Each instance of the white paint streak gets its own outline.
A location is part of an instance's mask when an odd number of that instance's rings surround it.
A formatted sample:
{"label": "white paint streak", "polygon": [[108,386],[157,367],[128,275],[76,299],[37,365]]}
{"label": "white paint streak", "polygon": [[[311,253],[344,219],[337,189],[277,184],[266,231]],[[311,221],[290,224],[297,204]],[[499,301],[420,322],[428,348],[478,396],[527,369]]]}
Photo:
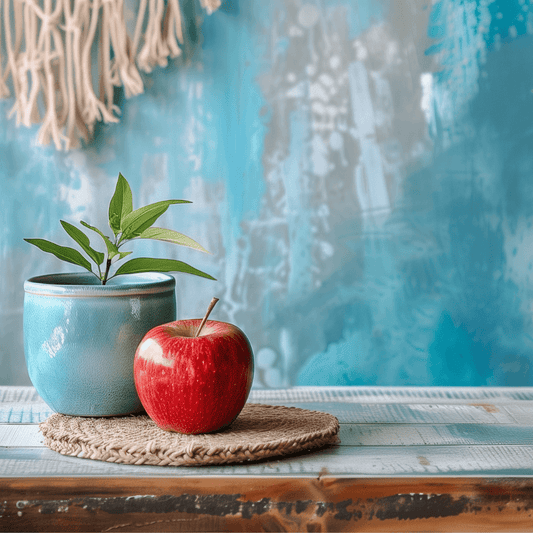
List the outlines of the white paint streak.
{"label": "white paint streak", "polygon": [[379,222],[376,216],[389,213],[391,209],[389,195],[387,189],[380,148],[376,140],[375,123],[375,114],[369,87],[369,81],[367,71],[363,63],[358,61],[350,64],[348,71],[351,101],[353,113],[353,121],[356,127],[353,131],[354,137],[359,141],[361,150],[360,160],[354,171],[355,186],[357,195],[363,214],[371,216],[378,224],[384,222],[384,218],[379,216]]}
{"label": "white paint streak", "polygon": [[368,51],[367,49],[360,41],[356,40],[353,44],[355,51],[357,60],[359,61],[363,61],[367,59],[368,55]]}
{"label": "white paint streak", "polygon": [[308,3],[303,5],[300,9],[298,13],[298,21],[302,26],[306,28],[310,28],[314,26],[319,20],[320,14],[316,6],[312,4]]}
{"label": "white paint streak", "polygon": [[324,86],[329,87],[333,85],[334,84],[334,80],[332,78],[329,74],[323,73],[325,74],[321,74],[319,78],[320,81]]}
{"label": "white paint streak", "polygon": [[[480,67],[486,62],[487,48],[485,36],[489,29],[492,17],[490,11],[489,2],[474,3],[454,1],[443,4],[445,9],[449,11],[443,15],[447,22],[447,35],[443,55],[443,62],[446,66],[447,71],[446,81],[435,85],[433,92],[433,101],[440,119],[443,132],[442,144],[445,148],[457,142],[461,142],[465,133],[465,122],[461,119],[468,114],[470,101],[477,95],[479,87]],[[467,62],[464,58],[473,58]],[[494,46],[498,47],[497,41]]]}
{"label": "white paint streak", "polygon": [[327,175],[330,169],[330,164],[328,160],[328,150],[326,145],[324,141],[320,135],[315,134],[312,138],[311,145],[312,150],[311,159],[313,174],[323,177]]}
{"label": "white paint streak", "polygon": [[288,35],[292,37],[300,37],[303,35],[303,31],[298,26],[294,25],[293,25],[289,28]]}
{"label": "white paint streak", "polygon": [[81,213],[85,214],[87,206],[91,204],[94,200],[93,190],[91,184],[93,180],[86,174],[78,173],[74,176],[71,172],[71,176],[76,184],[76,186],[61,184],[59,188],[59,201],[66,202],[69,206],[73,214]]}
{"label": "white paint streak", "polygon": [[434,118],[433,113],[433,75],[430,73],[422,73],[420,77],[420,81],[422,89],[422,95],[420,105],[423,112],[426,118],[427,123],[431,124]]}
{"label": "white paint streak", "polygon": [[289,98],[303,98],[305,95],[305,82],[301,82],[296,85],[288,90],[286,93],[286,97]]}
{"label": "white paint streak", "polygon": [[367,71],[365,65],[361,61],[357,61],[350,64],[348,70],[350,93],[353,118],[357,133],[357,137],[362,138],[369,136],[375,136],[375,127],[374,108],[369,88],[369,81]]}
{"label": "white paint streak", "polygon": [[320,83],[316,82],[315,83],[311,83],[310,88],[309,90],[311,99],[319,99],[323,101],[324,102],[328,102],[329,98],[327,93],[324,87]]}
{"label": "white paint streak", "polygon": [[329,63],[330,67],[335,70],[340,67],[341,63],[339,56],[335,55],[330,58]]}
{"label": "white paint streak", "polygon": [[281,353],[283,357],[283,374],[285,377],[285,381],[288,381],[288,373],[290,362],[294,360],[296,356],[294,342],[291,332],[288,328],[281,328],[279,342]]}

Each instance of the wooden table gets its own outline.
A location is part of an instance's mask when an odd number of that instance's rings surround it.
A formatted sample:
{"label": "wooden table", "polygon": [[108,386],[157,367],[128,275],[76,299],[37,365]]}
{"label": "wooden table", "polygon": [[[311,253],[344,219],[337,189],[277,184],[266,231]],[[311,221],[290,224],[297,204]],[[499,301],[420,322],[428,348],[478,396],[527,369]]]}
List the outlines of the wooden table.
{"label": "wooden table", "polygon": [[330,412],[339,418],[341,444],[320,451],[247,465],[200,467],[159,467],[120,465],[62,456],[43,446],[37,423],[51,414],[32,388],[0,387],[0,531],[332,531],[533,531],[533,388],[384,388],[360,387],[338,388],[302,388],[252,391],[250,402],[288,405]]}

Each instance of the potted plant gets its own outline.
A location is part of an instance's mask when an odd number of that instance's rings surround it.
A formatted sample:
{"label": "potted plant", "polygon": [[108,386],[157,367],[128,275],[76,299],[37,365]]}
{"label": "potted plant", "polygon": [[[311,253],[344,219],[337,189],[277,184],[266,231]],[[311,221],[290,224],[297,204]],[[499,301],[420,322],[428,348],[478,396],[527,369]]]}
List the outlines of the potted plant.
{"label": "potted plant", "polygon": [[43,239],[24,239],[29,243],[67,262],[83,267],[88,272],[55,274],[33,277],[24,283],[24,349],[29,376],[38,393],[53,410],[63,414],[79,416],[115,416],[142,412],[142,406],[136,392],[133,375],[133,362],[136,349],[143,336],[153,327],[176,320],[175,279],[166,272],[183,272],[214,280],[211,276],[181,261],[141,257],[130,259],[117,268],[116,264],[133,252],[120,250],[125,244],[138,239],[151,239],[168,242],[207,252],[203,247],[189,237],[169,229],[152,226],[171,204],[190,203],[184,200],[165,200],[133,210],[131,189],[126,179],[120,174],[109,207],[109,225],[112,232],[111,237],[84,221],[79,224],[98,235],[105,243],[105,253],[93,249],[88,234],[73,225],[61,220],[62,229],[76,242],[87,257],[74,248],[62,246]]}

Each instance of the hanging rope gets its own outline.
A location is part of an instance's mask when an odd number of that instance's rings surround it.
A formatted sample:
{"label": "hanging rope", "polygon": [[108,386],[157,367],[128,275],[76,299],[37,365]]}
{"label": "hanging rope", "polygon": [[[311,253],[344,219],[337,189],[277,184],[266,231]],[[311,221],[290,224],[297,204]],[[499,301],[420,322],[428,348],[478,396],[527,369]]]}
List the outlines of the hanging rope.
{"label": "hanging rope", "polygon": [[[126,23],[124,0],[0,0],[0,99],[11,96],[10,86],[16,101],[7,116],[15,116],[17,125],[29,126],[41,122],[37,142],[44,145],[52,141],[58,150],[67,150],[79,146],[81,139],[88,141],[92,136],[96,122],[118,122],[119,108],[113,104],[114,87],[123,86],[127,98],[144,92],[144,84],[139,70],[150,73],[156,66],[166,67],[169,59],[180,56],[183,42],[182,21],[179,0],[140,0],[132,37]],[[221,0],[199,0],[202,6],[209,15],[220,6]],[[98,88],[93,87],[96,77]]]}

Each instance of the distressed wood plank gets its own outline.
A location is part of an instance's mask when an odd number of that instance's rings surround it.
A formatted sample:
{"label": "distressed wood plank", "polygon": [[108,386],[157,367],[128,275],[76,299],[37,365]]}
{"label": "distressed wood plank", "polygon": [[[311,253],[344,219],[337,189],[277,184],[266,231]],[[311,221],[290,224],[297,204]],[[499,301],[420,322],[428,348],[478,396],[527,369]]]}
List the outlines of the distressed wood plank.
{"label": "distressed wood plank", "polygon": [[[457,423],[512,424],[516,422],[516,418],[512,413],[518,413],[524,423],[533,426],[533,416],[527,418],[525,414],[530,408],[533,413],[533,403],[529,404],[521,409],[515,406],[484,403],[479,403],[474,405],[456,404],[442,404],[435,403],[429,404],[417,403],[413,404],[401,403],[388,404],[384,403],[354,403],[269,401],[264,403],[328,412],[336,416],[341,423],[366,423],[389,424],[395,423],[404,424],[410,423],[451,424]],[[44,403],[13,403],[0,404],[0,423],[38,423],[44,420],[53,413]]]}
{"label": "distressed wood plank", "polygon": [[436,446],[481,445],[533,445],[533,432],[531,428],[517,425],[453,424],[432,425],[428,424],[340,424],[340,430],[341,446],[411,446],[415,445]]}
{"label": "distressed wood plank", "polygon": [[0,404],[0,423],[25,424],[32,424],[39,423],[47,419],[54,412],[42,401],[40,402],[11,402]]}
{"label": "distressed wood plank", "polygon": [[256,389],[251,392],[250,401],[259,402],[329,402],[352,403],[437,403],[442,405],[458,403],[462,404],[481,403],[510,403],[526,401],[533,401],[533,387],[389,387],[368,387],[362,386],[350,387],[296,387],[289,389],[264,390]]}
{"label": "distressed wood plank", "polygon": [[[533,445],[533,432],[530,427],[514,425],[454,424],[431,425],[427,424],[355,424],[341,423],[339,436],[341,440],[340,446],[405,446],[420,445],[433,446],[438,445],[445,446],[468,445]],[[32,425],[16,424],[0,424],[0,447],[44,447],[43,439],[37,424]]]}
{"label": "distressed wood plank", "polygon": [[533,405],[527,403],[523,406],[522,403],[513,403],[502,407],[516,422],[524,426],[533,426]]}
{"label": "distressed wood plank", "polygon": [[89,479],[81,486],[77,478],[61,478],[35,489],[40,479],[4,479],[0,515],[2,529],[12,531],[70,531],[74,530],[97,531],[413,531],[530,531],[533,518],[533,482],[528,480],[490,479],[471,478],[462,480],[420,478],[415,480],[403,479],[373,480],[341,479],[325,475],[318,478],[306,479],[296,478],[274,479],[247,478],[236,483],[233,477],[186,479],[175,480],[154,478],[132,480],[107,478]]}
{"label": "distressed wood plank", "polygon": [[443,531],[530,531],[533,515],[533,389],[350,388],[302,388],[278,391],[252,391],[249,401],[287,405],[330,412],[340,418],[342,444],[319,451],[252,464],[205,467],[157,467],[121,465],[62,456],[40,445],[38,426],[27,424],[51,413],[32,388],[0,387],[0,418],[9,408],[9,418],[18,423],[0,426],[0,530],[91,530],[166,531],[194,530],[211,531],[228,530]]}
{"label": "distressed wood plank", "polygon": [[16,447],[20,448],[27,447],[35,447],[44,446],[42,434],[39,431],[39,426],[35,424],[30,425],[20,424],[0,424],[0,447]]}
{"label": "distressed wood plank", "polygon": [[[455,403],[470,403],[478,401],[485,403],[497,402],[502,403],[521,401],[533,401],[533,387],[384,387],[364,386],[318,387],[296,387],[289,389],[253,389],[250,394],[250,401],[257,402],[279,401],[300,402],[324,402],[373,403],[420,403],[436,402],[440,404]],[[42,402],[34,388],[30,386],[21,387],[17,386],[0,386],[0,403],[14,402]]]}
{"label": "distressed wood plank", "polygon": [[471,405],[449,404],[408,404],[404,403],[398,404],[370,403],[371,404],[355,403],[314,402],[268,402],[270,403],[326,412],[332,414],[338,418],[340,423],[371,424],[469,424],[477,423],[484,424],[512,424],[517,423],[511,412],[501,407],[491,404]]}
{"label": "distressed wood plank", "polygon": [[458,445],[454,446],[339,446],[299,455],[250,464],[201,467],[166,467],[123,465],[63,456],[46,448],[0,448],[0,477],[9,477],[114,476],[136,478],[149,476],[176,477],[233,475],[237,477],[256,476],[291,476],[314,477],[325,471],[333,475],[369,478],[407,476],[493,477],[497,476],[520,477],[533,476],[533,446],[518,445],[514,446],[470,446]]}
{"label": "distressed wood plank", "polygon": [[[516,423],[515,413],[528,425],[533,425],[533,415],[527,413],[533,413],[533,388],[517,389],[494,388],[490,389],[438,388],[398,388],[352,387],[340,388],[318,387],[309,388],[303,387],[284,390],[252,390],[249,402],[280,404],[330,412],[338,417],[341,422],[366,423],[374,422],[379,423],[414,423],[418,422],[439,423],[477,422],[492,423]],[[33,387],[5,387],[0,387],[0,423],[38,423],[43,421],[54,412],[40,398]]]}
{"label": "distressed wood plank", "polygon": [[34,387],[26,387],[4,386],[0,388],[0,423],[18,423],[22,424],[42,422],[53,413],[52,409],[44,402],[37,393]]}
{"label": "distressed wood plank", "polygon": [[42,402],[42,400],[36,391],[34,387],[28,386],[0,386],[0,403],[21,402]]}

